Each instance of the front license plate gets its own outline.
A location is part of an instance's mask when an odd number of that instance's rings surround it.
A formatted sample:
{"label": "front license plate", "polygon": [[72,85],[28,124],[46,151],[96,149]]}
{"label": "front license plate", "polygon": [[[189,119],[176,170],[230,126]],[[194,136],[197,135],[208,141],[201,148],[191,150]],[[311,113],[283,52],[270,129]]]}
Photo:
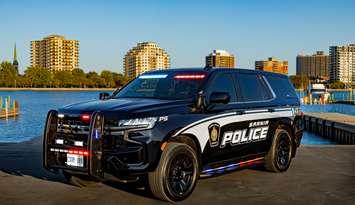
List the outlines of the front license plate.
{"label": "front license plate", "polygon": [[66,164],[69,166],[82,167],[84,167],[84,157],[82,155],[72,154],[67,154],[67,160]]}

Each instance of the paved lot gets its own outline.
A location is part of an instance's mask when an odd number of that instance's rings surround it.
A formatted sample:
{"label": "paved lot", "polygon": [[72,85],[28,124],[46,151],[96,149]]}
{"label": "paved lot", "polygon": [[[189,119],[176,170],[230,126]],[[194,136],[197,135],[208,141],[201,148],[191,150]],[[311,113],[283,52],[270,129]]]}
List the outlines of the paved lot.
{"label": "paved lot", "polygon": [[[277,174],[255,169],[246,169],[215,177],[200,180],[193,194],[180,204],[313,204],[354,204],[355,198],[355,146],[323,146],[319,147],[309,146],[302,146],[299,151],[290,168],[286,173]],[[0,204],[58,204],[62,205],[79,204],[103,204],[167,204],[152,198],[144,189],[127,188],[127,186],[115,183],[109,185],[100,183],[90,187],[80,188],[66,184],[61,176],[49,173],[41,168],[41,148],[40,139],[29,142],[18,144],[0,144]]]}

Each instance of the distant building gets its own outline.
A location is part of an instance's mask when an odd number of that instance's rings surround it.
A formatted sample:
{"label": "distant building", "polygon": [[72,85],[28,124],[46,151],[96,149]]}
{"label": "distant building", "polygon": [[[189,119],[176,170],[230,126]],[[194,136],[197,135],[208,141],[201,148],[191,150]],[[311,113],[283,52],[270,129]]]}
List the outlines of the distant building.
{"label": "distant building", "polygon": [[349,44],[351,45],[339,46],[331,46],[329,50],[330,60],[330,79],[332,82],[336,81],[340,81],[350,86],[352,85],[355,86],[355,44]]}
{"label": "distant building", "polygon": [[16,68],[17,74],[19,71],[19,64],[17,58],[17,52],[16,45],[15,43],[14,48],[13,61],[12,65]]}
{"label": "distant building", "polygon": [[317,79],[328,80],[329,78],[329,55],[325,55],[323,51],[317,51],[315,54],[311,55],[298,55],[296,58],[296,74],[299,75],[305,75],[311,78]]}
{"label": "distant building", "polygon": [[147,71],[153,70],[157,70],[166,69],[170,67],[170,58],[167,52],[163,49],[159,47],[156,43],[150,42],[141,42],[127,52],[124,58],[124,74],[129,77],[134,78],[143,73]]}
{"label": "distant building", "polygon": [[235,59],[234,55],[233,55],[228,52],[224,50],[215,50],[207,56],[206,57],[206,67],[226,68],[235,68]]}
{"label": "distant building", "polygon": [[266,60],[255,61],[255,69],[258,70],[266,71],[271,72],[280,73],[286,75],[288,74],[288,61],[285,61],[279,60],[273,57],[271,57]]}
{"label": "distant building", "polygon": [[31,66],[37,66],[48,69],[52,71],[71,71],[74,69],[79,68],[79,40],[68,40],[63,37],[65,36],[55,35],[51,35],[40,40],[31,41]]}

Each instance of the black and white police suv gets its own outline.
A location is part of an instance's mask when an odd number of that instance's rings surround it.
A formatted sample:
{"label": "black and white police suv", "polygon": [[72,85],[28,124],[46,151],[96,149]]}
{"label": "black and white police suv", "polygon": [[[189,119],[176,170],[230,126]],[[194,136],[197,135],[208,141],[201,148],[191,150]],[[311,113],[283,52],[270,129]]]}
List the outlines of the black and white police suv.
{"label": "black and white police suv", "polygon": [[49,110],[44,133],[44,167],[50,170],[61,170],[66,178],[74,184],[84,185],[88,179],[105,180],[114,178],[127,182],[144,178],[148,187],[157,198],[169,201],[179,201],[188,197],[194,189],[198,178],[202,176],[210,176],[244,167],[264,165],[266,169],[275,172],[282,172],[288,169],[300,143],[302,135],[302,124],[298,98],[287,77],[279,74],[243,69],[222,69],[171,69],[148,72],[141,75],[122,88],[110,94],[101,92],[100,99],[68,105],[57,110]]}

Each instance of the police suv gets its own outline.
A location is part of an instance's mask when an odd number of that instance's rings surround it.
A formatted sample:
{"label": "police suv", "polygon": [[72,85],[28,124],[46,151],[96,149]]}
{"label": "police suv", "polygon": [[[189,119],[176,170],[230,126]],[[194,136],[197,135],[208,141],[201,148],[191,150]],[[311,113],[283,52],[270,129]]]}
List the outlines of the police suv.
{"label": "police suv", "polygon": [[200,69],[171,69],[148,72],[141,75],[122,88],[115,91],[111,94],[101,92],[100,99],[68,105],[57,110],[49,110],[44,133],[44,167],[51,171],[61,170],[69,181],[77,185],[85,185],[89,179],[105,181],[113,178],[126,182],[144,179],[154,196],[160,199],[170,201],[179,201],[185,199],[192,193],[199,177],[213,175],[245,167],[264,165],[267,170],[275,172],[282,172],[288,169],[300,143],[302,135],[302,125],[299,100],[286,75],[243,69],[224,69],[202,68]]}

